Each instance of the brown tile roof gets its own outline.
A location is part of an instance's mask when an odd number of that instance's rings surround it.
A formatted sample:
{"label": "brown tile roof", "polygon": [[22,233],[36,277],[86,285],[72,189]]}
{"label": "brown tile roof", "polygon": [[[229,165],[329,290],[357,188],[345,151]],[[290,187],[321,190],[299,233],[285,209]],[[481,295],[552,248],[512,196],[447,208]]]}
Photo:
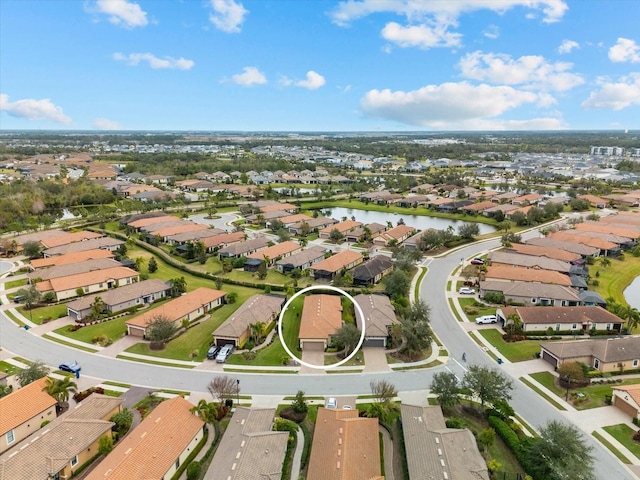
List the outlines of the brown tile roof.
{"label": "brown tile roof", "polygon": [[97,393],[93,393],[74,407],[74,409],[69,411],[65,418],[70,419],[97,419],[108,420],[107,416],[115,409],[122,405],[124,399],[121,397],[114,397]]}
{"label": "brown tile roof", "polygon": [[576,290],[570,287],[560,285],[532,282],[510,281],[512,282],[498,281],[480,281],[480,289],[483,291],[499,291],[503,293],[507,299],[512,297],[545,298],[559,300],[565,300],[573,302],[579,302],[580,298]]}
{"label": "brown tile roof", "polygon": [[612,249],[617,247],[617,244],[596,238],[591,237],[587,237],[573,234],[568,231],[564,232],[553,232],[548,234],[547,237],[553,240],[558,240],[565,241],[582,244],[594,247],[599,249],[606,250]]}
{"label": "brown tile roof", "polygon": [[126,321],[126,325],[145,327],[155,318],[160,315],[164,316],[174,321],[178,321],[190,313],[199,309],[205,304],[214,303],[219,299],[225,296],[226,292],[205,287],[200,287],[193,291],[182,295],[154,309],[149,310],[138,316]]}
{"label": "brown tile roof", "polygon": [[319,258],[323,258],[326,251],[325,247],[314,245],[304,250],[281,259],[276,262],[276,265],[292,265],[294,268],[302,266],[310,262]]}
{"label": "brown tile roof", "polygon": [[546,342],[541,344],[541,347],[550,352],[555,356],[562,360],[589,356],[597,358],[602,362],[606,363],[630,361],[636,359],[640,359],[640,337],[635,336],[618,338],[581,340],[558,342]]}
{"label": "brown tile roof", "polygon": [[167,237],[173,235],[201,230],[207,230],[209,226],[190,222],[184,222],[183,224],[165,228],[152,232],[153,236],[157,235],[161,237]]}
{"label": "brown tile roof", "polygon": [[380,452],[377,420],[373,418],[358,418],[358,410],[346,410],[319,408],[317,416],[308,468],[307,480],[348,480],[377,478],[381,475],[380,464]]}
{"label": "brown tile roof", "polygon": [[209,228],[205,230],[199,230],[187,232],[171,235],[167,237],[169,241],[180,243],[192,241],[196,241],[211,237],[218,235],[228,233],[224,230],[215,228]]}
{"label": "brown tile roof", "polygon": [[626,228],[622,227],[616,227],[610,224],[599,224],[599,222],[584,222],[575,225],[576,230],[591,232],[607,233],[631,239],[638,239],[640,236],[640,231],[632,225]]}
{"label": "brown tile roof", "polygon": [[166,214],[165,215],[152,217],[148,218],[139,219],[129,223],[128,225],[134,228],[140,228],[155,224],[156,223],[162,223],[166,221],[171,218],[177,218],[170,215]]}
{"label": "brown tile roof", "polygon": [[52,248],[86,240],[103,237],[104,234],[87,231],[81,231],[79,232],[70,233],[63,235],[57,235],[57,236],[41,240],[42,245],[46,248]]}
{"label": "brown tile roof", "polygon": [[288,215],[284,217],[280,217],[278,220],[283,223],[286,224],[293,224],[293,223],[306,221],[307,222],[311,220],[313,218],[308,215],[304,214],[295,214],[293,215]]}
{"label": "brown tile roof", "polygon": [[44,391],[46,383],[46,376],[1,398],[0,403],[0,436],[4,434],[44,411],[54,406],[57,402],[54,398]]}
{"label": "brown tile roof", "polygon": [[49,256],[54,256],[95,249],[100,249],[104,248],[117,247],[125,243],[124,241],[110,237],[102,237],[99,238],[77,242],[45,250],[44,253]]}
{"label": "brown tile roof", "polygon": [[536,268],[564,273],[568,273],[571,268],[571,264],[567,262],[562,261],[546,257],[539,257],[500,250],[498,251],[490,252],[488,256],[491,261],[492,265],[498,264],[511,265],[529,268]]}
{"label": "brown tile roof", "polygon": [[[359,294],[353,298],[360,306],[363,310],[365,321],[365,333],[367,337],[387,337],[389,334],[389,327],[397,321],[394,309],[388,297],[383,295],[371,295]],[[362,331],[362,323],[359,315],[356,314],[356,320],[358,328]]]}
{"label": "brown tile roof", "polygon": [[527,244],[520,244],[516,243],[505,249],[508,251],[514,251],[523,255],[542,256],[568,262],[572,262],[581,258],[581,255],[576,253],[570,252],[562,249],[550,247],[546,247]]}
{"label": "brown tile roof", "polygon": [[22,245],[27,242],[30,241],[40,242],[45,239],[67,234],[68,233],[61,230],[45,230],[26,234],[19,235],[11,238],[11,239],[17,241],[18,245]]}
{"label": "brown tile roof", "polygon": [[340,296],[333,295],[320,294],[305,296],[299,334],[300,340],[309,339],[327,339],[342,327],[342,309]]}
{"label": "brown tile roof", "polygon": [[294,205],[286,203],[276,203],[274,204],[266,205],[259,207],[260,211],[264,213],[274,211],[279,211],[296,210],[298,207]]}
{"label": "brown tile roof", "polygon": [[134,278],[138,277],[139,273],[127,267],[115,267],[92,272],[83,273],[51,279],[36,284],[36,288],[42,292],[52,290],[55,292],[59,292],[78,288],[99,283],[105,283],[110,280],[119,280],[129,278]]}
{"label": "brown tile roof", "polygon": [[291,241],[286,241],[274,245],[258,252],[248,255],[247,258],[258,259],[262,260],[264,257],[268,257],[272,261],[278,257],[283,255],[288,254],[301,250],[302,248],[298,243]]}
{"label": "brown tile roof", "polygon": [[357,227],[361,226],[362,224],[361,222],[350,220],[340,222],[327,227],[320,230],[319,233],[331,233],[335,228],[341,233],[346,233],[350,230]]}
{"label": "brown tile roof", "polygon": [[58,256],[39,259],[35,259],[31,261],[31,267],[35,269],[58,266],[83,262],[89,260],[109,258],[113,258],[114,254],[107,250],[97,249],[90,250],[66,254]]}
{"label": "brown tile roof", "polygon": [[360,261],[364,258],[360,253],[352,250],[344,250],[310,267],[311,270],[332,272],[337,272],[354,262]]}
{"label": "brown tile roof", "polygon": [[276,316],[281,310],[286,298],[280,296],[259,294],[252,296],[245,301],[240,308],[233,313],[228,319],[213,332],[214,337],[219,337],[239,338],[242,334],[246,332],[250,325],[260,322],[269,323],[276,313]]}
{"label": "brown tile roof", "polygon": [[415,231],[415,228],[410,226],[404,225],[399,225],[381,233],[381,237],[390,239],[394,239],[398,240],[404,236],[410,234]]}
{"label": "brown tile roof", "polygon": [[218,254],[242,255],[254,250],[258,250],[266,248],[269,242],[267,238],[261,236],[256,238],[250,239],[236,243],[232,245],[227,246],[219,250]]}
{"label": "brown tile roof", "polygon": [[527,240],[526,245],[532,245],[544,247],[557,248],[561,249],[584,256],[595,255],[598,253],[599,249],[582,244],[573,242],[558,240],[544,237],[542,238],[536,238]]}
{"label": "brown tile roof", "polygon": [[463,207],[462,210],[473,211],[482,211],[489,208],[493,208],[495,205],[495,203],[491,201],[487,200],[479,202]]}
{"label": "brown tile roof", "polygon": [[591,323],[603,324],[607,323],[618,324],[625,323],[622,319],[610,312],[599,306],[575,306],[571,307],[567,306],[562,307],[548,306],[524,307],[515,307],[509,306],[500,308],[505,319],[513,312],[520,317],[524,324],[570,324],[587,325]]}
{"label": "brown tile roof", "polygon": [[67,308],[78,311],[90,308],[96,297],[100,297],[107,306],[113,306],[151,294],[169,290],[171,288],[166,283],[158,279],[150,279],[121,286],[117,288],[94,294],[81,297],[66,304]]}
{"label": "brown tile roof", "polygon": [[121,480],[144,479],[161,479],[173,465],[178,457],[186,448],[196,435],[202,436],[203,421],[189,411],[195,405],[178,396],[162,402],[128,435],[117,444],[110,454],[92,470],[85,480]]}
{"label": "brown tile roof", "polygon": [[547,283],[568,286],[572,285],[571,280],[568,275],[553,271],[547,270],[508,266],[504,265],[492,266],[487,267],[487,271],[485,277],[488,280],[496,279],[505,280],[535,282]]}
{"label": "brown tile roof", "polygon": [[122,264],[112,258],[100,258],[96,259],[91,259],[76,263],[70,263],[63,265],[50,267],[50,268],[35,271],[29,273],[28,276],[32,281],[37,279],[46,280],[84,273],[108,269],[122,266]]}
{"label": "brown tile roof", "polygon": [[244,240],[245,236],[244,232],[234,232],[230,233],[225,233],[202,239],[201,240],[207,249],[217,247],[221,245],[227,245],[238,242]]}

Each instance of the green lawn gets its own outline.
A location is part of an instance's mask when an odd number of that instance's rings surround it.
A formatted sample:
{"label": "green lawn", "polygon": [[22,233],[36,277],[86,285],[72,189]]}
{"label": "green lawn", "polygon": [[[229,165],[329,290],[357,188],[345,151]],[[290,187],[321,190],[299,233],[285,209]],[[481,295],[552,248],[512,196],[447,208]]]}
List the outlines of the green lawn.
{"label": "green lawn", "polygon": [[615,447],[600,434],[596,431],[592,432],[593,437],[597,439],[601,443],[609,450],[622,462],[626,464],[631,464],[631,461],[624,455]]}
{"label": "green lawn", "polygon": [[105,335],[114,342],[123,337],[127,330],[125,322],[135,315],[127,315],[109,321],[83,327],[75,331],[69,331],[69,326],[61,327],[53,331],[56,333],[75,340],[91,343],[94,337]]}
{"label": "green lawn", "polygon": [[276,285],[284,285],[294,280],[274,269],[269,269],[267,272],[267,276],[264,280],[260,280],[257,275],[257,273],[248,272],[238,269],[232,271],[221,275],[223,277],[238,281],[258,283],[259,282],[263,282]]}
{"label": "green lawn", "polygon": [[479,329],[478,332],[481,335],[503,355],[507,359],[512,362],[517,362],[529,360],[535,358],[535,354],[540,352],[540,345],[539,341],[527,340],[516,342],[505,342],[502,338],[502,332],[497,329]]}
{"label": "green lawn", "polygon": [[229,357],[226,362],[227,364],[236,365],[274,366],[281,366],[291,358],[284,349],[278,335],[270,345],[260,350],[256,351],[257,355],[255,359],[248,361],[240,354],[234,354]]}
{"label": "green lawn", "polygon": [[496,311],[496,307],[487,307],[482,304],[478,302],[472,297],[460,297],[458,299],[459,303],[466,315],[469,321],[473,322],[477,316],[494,315]]}
{"label": "green lawn", "polygon": [[619,425],[607,426],[602,428],[624,446],[638,458],[640,458],[640,444],[636,443],[632,438],[635,432],[635,430],[625,424],[617,424]]}
{"label": "green lawn", "polygon": [[4,289],[7,290],[18,287],[24,286],[28,284],[28,279],[24,278],[25,279],[21,279],[5,282],[4,285]]}
{"label": "green lawn", "polygon": [[636,277],[640,275],[640,257],[635,257],[628,253],[626,253],[623,260],[610,258],[611,265],[605,268],[601,266],[599,262],[594,265],[589,266],[590,278],[595,279],[596,272],[599,272],[599,285],[590,287],[597,292],[605,299],[612,297],[615,302],[626,305],[627,303],[624,297],[623,291]]}
{"label": "green lawn", "polygon": [[0,370],[10,376],[16,373],[21,370],[20,368],[13,365],[5,361],[0,361]]}
{"label": "green lawn", "polygon": [[298,337],[304,300],[304,296],[300,295],[288,307],[283,317],[282,327],[284,340],[289,349],[295,354],[299,354],[300,351],[299,346],[299,337]]}
{"label": "green lawn", "polygon": [[564,406],[555,400],[554,397],[550,396],[538,386],[538,384],[529,380],[528,378],[524,377],[520,377],[521,381],[528,386],[546,400],[560,410],[567,410]]}
{"label": "green lawn", "polygon": [[32,309],[31,312],[23,306],[18,307],[16,310],[26,318],[39,325],[48,321],[57,319],[67,315],[67,308],[65,304],[59,304],[57,305],[51,305]]}

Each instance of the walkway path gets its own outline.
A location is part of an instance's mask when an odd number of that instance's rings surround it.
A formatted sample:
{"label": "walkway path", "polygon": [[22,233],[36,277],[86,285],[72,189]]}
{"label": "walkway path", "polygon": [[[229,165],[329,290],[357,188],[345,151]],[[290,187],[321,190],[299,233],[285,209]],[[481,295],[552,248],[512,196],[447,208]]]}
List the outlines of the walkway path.
{"label": "walkway path", "polygon": [[384,476],[385,480],[395,480],[394,469],[394,445],[389,432],[388,433],[387,429],[379,425],[379,431],[382,435],[383,446],[384,468]]}

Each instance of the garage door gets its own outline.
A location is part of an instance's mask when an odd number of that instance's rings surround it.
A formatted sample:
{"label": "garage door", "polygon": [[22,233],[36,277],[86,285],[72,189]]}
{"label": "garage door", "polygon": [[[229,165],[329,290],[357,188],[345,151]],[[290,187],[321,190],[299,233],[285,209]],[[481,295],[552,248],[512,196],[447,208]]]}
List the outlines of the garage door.
{"label": "garage door", "polygon": [[235,342],[233,340],[216,338],[215,344],[217,347],[221,347],[225,345],[230,344],[234,345],[234,347],[236,346]]}
{"label": "garage door", "polygon": [[308,342],[303,342],[303,350],[310,351],[324,351],[324,345],[322,342],[318,342],[306,341]]}
{"label": "garage door", "polygon": [[384,339],[380,338],[366,338],[364,342],[364,347],[378,347],[383,348],[385,347],[385,343]]}
{"label": "garage door", "polygon": [[543,351],[542,358],[544,360],[551,364],[555,369],[557,366],[557,359],[547,352],[545,351]]}
{"label": "garage door", "polygon": [[637,416],[637,411],[635,407],[629,403],[625,402],[623,398],[614,395],[614,405],[621,410],[633,418]]}

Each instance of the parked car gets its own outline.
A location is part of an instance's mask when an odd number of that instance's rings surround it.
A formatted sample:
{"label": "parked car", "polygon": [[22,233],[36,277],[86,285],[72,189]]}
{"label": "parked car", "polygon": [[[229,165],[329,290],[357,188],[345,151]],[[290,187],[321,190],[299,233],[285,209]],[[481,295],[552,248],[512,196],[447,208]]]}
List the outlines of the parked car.
{"label": "parked car", "polygon": [[78,363],[74,361],[75,362],[65,362],[59,365],[59,370],[66,372],[75,374],[81,371],[81,367]]}
{"label": "parked car", "polygon": [[337,399],[334,397],[329,397],[326,404],[326,408],[331,409],[337,409]]}
{"label": "parked car", "polygon": [[352,406],[350,405],[343,405],[342,409],[347,410],[351,410],[352,408]]}
{"label": "parked car", "polygon": [[217,354],[216,358],[216,362],[219,363],[224,363],[231,354],[234,348],[232,344],[227,344],[222,347]]}
{"label": "parked car", "polygon": [[469,287],[463,287],[459,289],[459,294],[464,294],[473,295],[476,293],[474,289]]}
{"label": "parked car", "polygon": [[207,352],[207,359],[213,360],[214,359],[215,359],[219,351],[219,347],[215,346],[211,346]]}
{"label": "parked car", "polygon": [[470,261],[470,263],[473,265],[484,265],[484,260],[481,258],[475,258]]}
{"label": "parked car", "polygon": [[490,324],[497,323],[497,319],[496,315],[485,315],[476,318],[475,321],[476,324]]}

